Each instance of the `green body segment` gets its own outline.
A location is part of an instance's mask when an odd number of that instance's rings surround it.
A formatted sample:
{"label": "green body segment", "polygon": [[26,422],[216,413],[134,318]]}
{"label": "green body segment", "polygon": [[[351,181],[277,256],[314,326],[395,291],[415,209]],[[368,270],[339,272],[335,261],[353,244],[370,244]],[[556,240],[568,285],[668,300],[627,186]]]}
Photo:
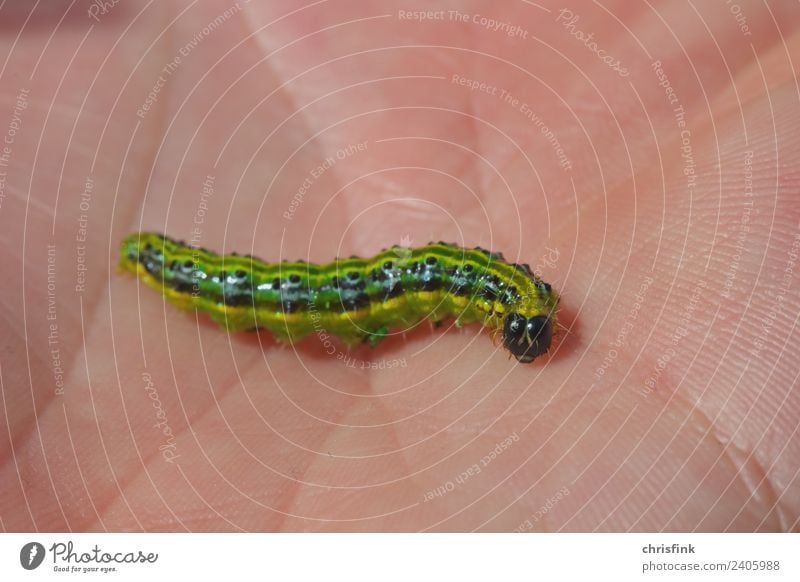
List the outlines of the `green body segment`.
{"label": "green body segment", "polygon": [[230,331],[267,329],[282,341],[296,341],[311,333],[323,331],[337,336],[349,345],[364,341],[375,344],[391,330],[404,330],[425,319],[437,322],[453,316],[459,325],[478,321],[493,332],[502,329],[504,315],[513,311],[527,317],[546,316],[554,323],[558,296],[550,287],[533,274],[528,266],[508,263],[499,255],[478,248],[467,249],[443,243],[434,243],[418,248],[392,247],[369,259],[356,258],[340,259],[321,265],[299,262],[267,263],[252,257],[233,254],[223,255],[192,247],[156,233],[135,233],[126,238],[121,247],[120,268],[135,273],[147,284],[163,293],[168,300],[182,308],[203,310]]}

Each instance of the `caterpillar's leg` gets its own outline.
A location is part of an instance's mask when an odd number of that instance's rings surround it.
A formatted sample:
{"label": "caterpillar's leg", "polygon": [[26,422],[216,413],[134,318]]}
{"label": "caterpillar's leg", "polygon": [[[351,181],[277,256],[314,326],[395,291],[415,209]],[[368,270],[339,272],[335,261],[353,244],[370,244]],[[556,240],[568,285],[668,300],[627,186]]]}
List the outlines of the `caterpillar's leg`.
{"label": "caterpillar's leg", "polygon": [[210,316],[212,320],[226,329],[230,333],[242,331],[249,331],[257,325],[252,315],[245,313],[237,313],[230,310],[221,310],[210,313]]}
{"label": "caterpillar's leg", "polygon": [[373,348],[379,344],[388,334],[389,330],[388,326],[385,325],[380,328],[372,332],[369,332],[364,338],[364,342],[369,344]]}

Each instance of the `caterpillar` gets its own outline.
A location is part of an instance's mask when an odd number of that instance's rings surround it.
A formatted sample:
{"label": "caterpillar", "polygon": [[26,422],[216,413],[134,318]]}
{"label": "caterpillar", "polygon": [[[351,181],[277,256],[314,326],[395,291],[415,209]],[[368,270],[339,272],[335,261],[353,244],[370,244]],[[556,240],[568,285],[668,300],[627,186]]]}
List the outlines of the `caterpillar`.
{"label": "caterpillar", "polygon": [[376,346],[392,329],[405,328],[426,319],[436,323],[453,316],[457,325],[479,322],[495,336],[501,333],[503,346],[519,361],[527,364],[550,348],[560,296],[525,264],[508,263],[501,254],[478,248],[468,249],[441,242],[414,248],[394,246],[368,259],[352,257],[318,265],[301,261],[268,263],[249,255],[219,255],[160,234],[143,232],[129,235],[121,244],[119,270],[135,273],[147,285],[163,293],[167,300],[183,309],[203,311],[229,331],[268,329],[279,341],[294,342],[313,332],[318,325],[351,346],[362,341]]}

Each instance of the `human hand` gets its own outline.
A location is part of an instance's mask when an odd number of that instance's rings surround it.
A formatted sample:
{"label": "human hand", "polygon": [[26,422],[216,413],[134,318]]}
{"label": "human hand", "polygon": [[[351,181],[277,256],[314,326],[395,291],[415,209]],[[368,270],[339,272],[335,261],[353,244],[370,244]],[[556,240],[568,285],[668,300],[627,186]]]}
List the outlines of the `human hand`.
{"label": "human hand", "polygon": [[[4,490],[0,514],[7,530],[326,530],[711,531],[798,530],[797,343],[793,336],[799,298],[795,276],[800,210],[796,201],[798,92],[791,55],[798,53],[797,8],[743,3],[738,14],[723,3],[705,8],[620,2],[497,6],[472,1],[434,11],[425,21],[406,3],[325,2],[290,8],[240,3],[118,3],[101,11],[12,17],[0,31],[7,56],[0,133],[16,124],[3,192],[5,356],[2,361]],[[431,330],[425,325],[387,339],[376,350],[328,348],[317,333],[296,346],[280,346],[265,333],[228,335],[204,316],[177,311],[152,291],[115,271],[119,241],[136,230],[156,230],[218,251],[317,261],[434,240],[486,247],[533,266],[561,293],[560,332],[549,355],[520,366],[475,326]]]}

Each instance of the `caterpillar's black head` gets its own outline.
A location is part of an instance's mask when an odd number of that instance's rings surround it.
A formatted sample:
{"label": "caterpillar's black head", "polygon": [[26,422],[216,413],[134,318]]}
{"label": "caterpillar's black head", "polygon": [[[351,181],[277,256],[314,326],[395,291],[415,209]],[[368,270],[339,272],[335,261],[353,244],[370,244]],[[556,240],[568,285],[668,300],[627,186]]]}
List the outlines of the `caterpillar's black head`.
{"label": "caterpillar's black head", "polygon": [[550,319],[544,315],[527,318],[517,313],[509,313],[505,319],[503,334],[503,344],[521,363],[529,363],[536,357],[544,353],[549,349],[552,338],[552,325]]}

